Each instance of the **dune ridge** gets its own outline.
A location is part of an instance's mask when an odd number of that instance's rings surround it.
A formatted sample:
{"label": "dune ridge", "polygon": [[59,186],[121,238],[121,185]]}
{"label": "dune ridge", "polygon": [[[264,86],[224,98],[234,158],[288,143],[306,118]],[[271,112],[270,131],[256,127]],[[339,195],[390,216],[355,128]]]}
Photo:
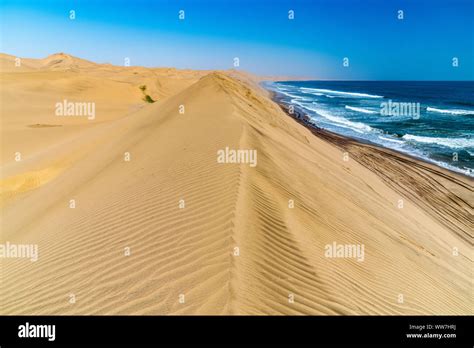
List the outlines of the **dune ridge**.
{"label": "dune ridge", "polygon": [[[401,160],[386,160],[374,149],[317,137],[283,112],[258,85],[258,78],[239,72],[196,72],[74,63],[77,71],[64,72],[70,68],[55,58],[33,72],[2,72],[2,162],[2,201],[1,242],[39,244],[38,262],[21,259],[0,259],[0,313],[5,314],[307,314],[472,314],[472,229],[468,219],[472,181],[441,171],[446,178],[437,182],[436,200],[415,190],[428,190],[423,183],[430,175],[431,167],[407,165]],[[116,108],[102,109],[94,122],[58,119],[50,115],[46,101],[56,100],[60,89],[61,98],[78,95],[117,104]],[[325,246],[334,242],[365,245],[365,260],[325,258]],[[225,148],[257,150],[258,165],[254,168],[244,163],[217,163],[217,151]],[[28,94],[41,111],[36,119],[28,115],[28,105],[17,119],[12,112],[21,109],[17,101]],[[142,102],[138,86],[145,82],[158,102],[151,104]],[[14,162],[11,157],[17,147],[24,149],[24,161]],[[30,128],[28,124],[52,124],[64,122],[63,127]],[[60,78],[44,90],[35,85]],[[30,141],[16,140],[19,134],[31,134]],[[347,162],[342,159],[345,150],[352,154]],[[36,183],[27,189],[18,188],[32,181]],[[71,198],[77,203],[73,210],[68,207]],[[403,210],[396,207],[401,198],[404,202]],[[130,161],[123,161],[125,152],[130,153]],[[453,246],[460,254],[453,256]]]}

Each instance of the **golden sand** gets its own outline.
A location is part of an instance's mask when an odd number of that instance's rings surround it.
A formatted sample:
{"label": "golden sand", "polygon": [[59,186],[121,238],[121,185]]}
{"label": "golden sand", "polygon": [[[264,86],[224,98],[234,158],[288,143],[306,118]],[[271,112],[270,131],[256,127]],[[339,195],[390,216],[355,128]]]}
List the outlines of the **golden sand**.
{"label": "golden sand", "polygon": [[[24,59],[21,67],[14,67],[14,56],[1,55],[1,168],[2,206],[0,242],[38,244],[38,261],[0,258],[0,314],[472,314],[472,180],[399,154],[329,134],[308,129],[290,117],[257,85],[260,78],[236,71],[216,72],[114,66],[89,62],[60,53],[42,60]],[[96,102],[96,118],[55,116],[54,104],[63,100]],[[217,162],[217,152],[224,149],[256,149],[257,165]],[[325,247],[334,243],[364,245],[365,259],[325,257]],[[142,101],[141,85],[156,102],[151,104]],[[21,153],[22,161],[14,161],[16,152]],[[37,124],[62,127],[30,127]]]}

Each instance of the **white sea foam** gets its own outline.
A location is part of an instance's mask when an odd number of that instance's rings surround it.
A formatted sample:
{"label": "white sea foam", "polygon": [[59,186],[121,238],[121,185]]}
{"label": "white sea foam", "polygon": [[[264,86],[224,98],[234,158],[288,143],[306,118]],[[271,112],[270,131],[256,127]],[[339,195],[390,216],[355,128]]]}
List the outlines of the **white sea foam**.
{"label": "white sea foam", "polygon": [[289,97],[300,99],[303,99],[303,97],[289,93],[281,91],[278,92]]}
{"label": "white sea foam", "polygon": [[388,138],[380,136],[378,138],[383,140],[392,142],[402,144],[404,144],[404,141],[391,138]]}
{"label": "white sea foam", "polygon": [[429,107],[428,106],[426,110],[429,112],[433,112],[446,114],[457,115],[474,115],[474,110],[470,110],[452,109],[441,109]]}
{"label": "white sea foam", "polygon": [[344,128],[349,128],[360,133],[363,132],[369,132],[373,130],[373,128],[363,123],[350,121],[343,117],[335,116],[331,114],[325,110],[318,108],[313,108],[306,106],[306,108],[315,112],[319,115],[333,122],[336,126],[340,126],[342,125],[347,126]]}
{"label": "white sea foam", "polygon": [[311,92],[325,93],[330,95],[332,94],[351,97],[364,98],[383,98],[383,96],[367,94],[363,93],[348,92],[325,89],[311,88],[306,88],[302,87],[301,90]]}
{"label": "white sea foam", "polygon": [[461,148],[474,147],[474,138],[445,138],[431,137],[417,136],[409,134],[405,134],[402,138],[406,140],[409,140],[421,143],[435,144],[447,147],[454,148]]}
{"label": "white sea foam", "polygon": [[379,112],[377,111],[365,109],[364,108],[354,107],[346,105],[345,108],[349,110],[350,110],[367,114],[378,114]]}
{"label": "white sea foam", "polygon": [[308,107],[304,104],[294,99],[292,99],[291,102],[293,104],[295,104],[303,108],[307,108]]}

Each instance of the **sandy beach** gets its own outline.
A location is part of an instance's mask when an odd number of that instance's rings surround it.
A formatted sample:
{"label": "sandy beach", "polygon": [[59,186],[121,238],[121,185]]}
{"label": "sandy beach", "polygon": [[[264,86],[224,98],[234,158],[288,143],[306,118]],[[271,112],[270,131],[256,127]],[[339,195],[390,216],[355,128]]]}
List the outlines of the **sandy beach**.
{"label": "sandy beach", "polygon": [[[0,243],[37,245],[37,260],[0,257],[0,314],[231,314],[359,315],[364,314],[473,314],[473,180],[409,156],[309,127],[289,116],[259,84],[264,78],[239,71],[200,71],[166,68],[125,67],[94,63],[59,52],[44,59],[22,59],[19,67],[14,56],[0,54],[1,142],[0,156],[1,224]],[[219,163],[218,152],[226,149],[255,151],[255,166],[240,162]],[[364,257],[327,257],[328,245],[363,245]],[[67,115],[68,105],[78,106],[87,105],[83,115]],[[154,103],[145,102],[147,95]]]}

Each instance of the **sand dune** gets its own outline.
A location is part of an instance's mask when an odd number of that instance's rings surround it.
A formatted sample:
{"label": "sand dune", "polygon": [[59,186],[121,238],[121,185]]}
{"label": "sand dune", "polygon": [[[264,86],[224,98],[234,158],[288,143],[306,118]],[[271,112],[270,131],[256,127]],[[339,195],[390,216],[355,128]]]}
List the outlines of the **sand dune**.
{"label": "sand dune", "polygon": [[[2,60],[1,242],[38,244],[39,260],[0,258],[0,313],[5,314],[472,314],[472,180],[402,156],[321,133],[316,135],[285,114],[258,85],[259,78],[240,72],[201,72],[114,66],[89,62],[65,55],[58,55],[39,61],[32,60],[24,70],[16,71],[9,66],[15,60],[5,55]],[[95,120],[55,117],[52,106],[63,99],[96,101],[97,114]],[[365,260],[325,258],[325,246],[334,242],[341,244],[364,244]],[[258,164],[218,163],[217,152],[224,149],[257,149]],[[157,103],[144,103],[139,85],[144,85]],[[22,152],[22,161],[15,162],[14,153]],[[69,208],[70,200],[75,200],[75,209]],[[349,152],[349,161],[344,161],[344,152]],[[129,153],[130,161],[124,161],[124,153]]]}

